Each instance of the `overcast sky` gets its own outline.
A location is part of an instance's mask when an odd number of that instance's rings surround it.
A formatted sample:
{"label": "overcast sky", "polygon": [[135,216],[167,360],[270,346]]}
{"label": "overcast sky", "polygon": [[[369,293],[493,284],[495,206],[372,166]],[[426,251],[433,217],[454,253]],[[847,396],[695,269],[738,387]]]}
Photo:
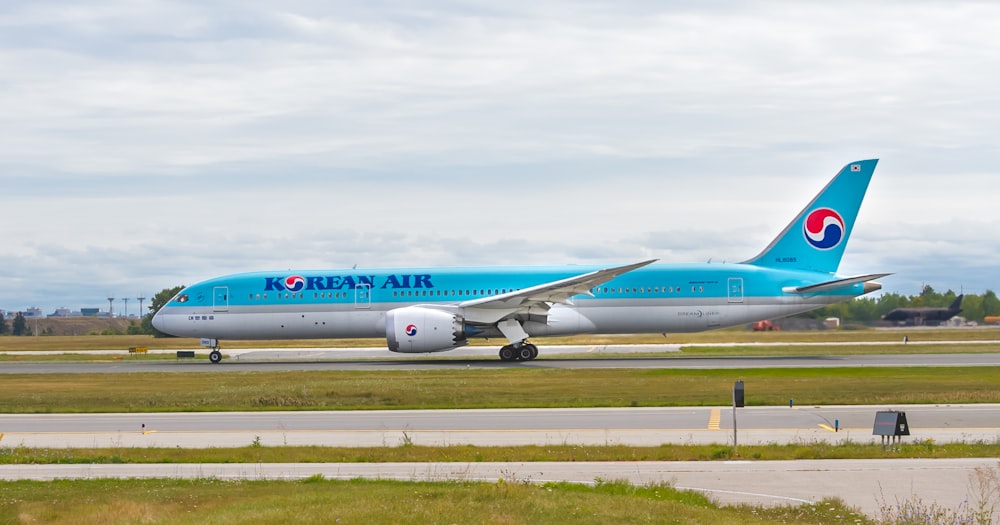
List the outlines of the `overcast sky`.
{"label": "overcast sky", "polygon": [[881,158],[840,270],[842,274],[895,272],[883,281],[886,291],[915,295],[924,285],[973,293],[1000,289],[1000,4],[989,2],[877,2],[441,1],[72,1],[0,2],[0,240],[0,309],[107,307],[106,296],[134,298],[225,273],[265,269],[440,265],[626,263],[654,257],[666,262],[740,261],[761,250],[843,165],[857,159]]}

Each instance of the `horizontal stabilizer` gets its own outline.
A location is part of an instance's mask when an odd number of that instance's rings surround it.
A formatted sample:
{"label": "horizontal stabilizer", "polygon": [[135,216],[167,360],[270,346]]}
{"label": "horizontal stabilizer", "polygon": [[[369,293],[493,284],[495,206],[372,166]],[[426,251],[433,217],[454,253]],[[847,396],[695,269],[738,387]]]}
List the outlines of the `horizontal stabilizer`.
{"label": "horizontal stabilizer", "polygon": [[[788,293],[796,293],[800,294],[813,293],[837,289],[863,282],[868,283],[872,281],[892,274],[890,273],[883,273],[879,274],[871,274],[835,280],[811,285],[796,287],[787,287],[783,288],[783,292]],[[880,289],[880,284],[878,287],[874,287],[870,290],[866,287],[865,294]],[[871,283],[876,286],[879,283]]]}

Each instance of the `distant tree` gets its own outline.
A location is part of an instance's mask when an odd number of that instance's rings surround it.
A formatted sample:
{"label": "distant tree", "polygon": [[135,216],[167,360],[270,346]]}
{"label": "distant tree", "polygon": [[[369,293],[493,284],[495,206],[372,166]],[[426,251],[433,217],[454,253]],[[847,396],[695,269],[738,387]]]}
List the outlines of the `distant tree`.
{"label": "distant tree", "polygon": [[859,299],[847,303],[849,310],[849,315],[852,321],[856,322],[869,323],[878,320],[882,314],[879,313],[879,305],[875,300],[868,298],[857,298]]}
{"label": "distant tree", "polygon": [[984,295],[982,301],[982,306],[984,315],[993,316],[1000,315],[1000,298],[991,290],[987,290]]}
{"label": "distant tree", "polygon": [[0,312],[0,334],[5,334],[7,331],[7,327],[5,315],[3,312]]}
{"label": "distant tree", "polygon": [[17,312],[13,322],[12,335],[17,336],[27,335],[27,325],[26,320],[21,312]]}
{"label": "distant tree", "polygon": [[879,317],[897,308],[909,307],[911,302],[908,297],[895,293],[887,293],[879,297],[877,301],[878,307],[877,309]]}
{"label": "distant tree", "polygon": [[152,317],[179,292],[185,287],[181,285],[173,288],[163,289],[151,298],[149,308],[149,313],[143,316],[141,324],[142,333],[151,334],[155,337],[173,337],[168,334],[163,333],[153,327],[152,322]]}
{"label": "distant tree", "polygon": [[[924,286],[920,294],[915,296],[904,296],[897,293],[886,293],[876,298],[860,297],[844,303],[838,303],[796,316],[796,317],[820,319],[831,317],[839,317],[845,323],[874,323],[879,321],[882,316],[897,308],[917,307],[921,306],[934,307],[948,307],[959,295],[951,289],[943,294],[938,293],[930,286]],[[962,311],[960,315],[970,321],[982,322],[985,315],[1000,315],[1000,299],[992,290],[987,290],[984,295],[966,294],[961,305]]]}
{"label": "distant tree", "polygon": [[983,301],[983,297],[976,295],[966,295],[963,299],[961,306],[962,311],[959,315],[971,321],[982,321],[984,316]]}
{"label": "distant tree", "polygon": [[137,324],[134,320],[130,320],[126,333],[129,335],[146,335],[147,333],[143,328],[141,322]]}

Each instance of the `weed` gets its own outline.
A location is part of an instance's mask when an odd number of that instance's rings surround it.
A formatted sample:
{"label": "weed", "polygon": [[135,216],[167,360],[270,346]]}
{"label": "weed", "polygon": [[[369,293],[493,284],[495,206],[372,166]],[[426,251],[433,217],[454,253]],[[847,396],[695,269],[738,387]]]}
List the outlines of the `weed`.
{"label": "weed", "polygon": [[935,502],[927,503],[916,495],[906,500],[898,500],[892,503],[886,501],[884,494],[880,491],[878,503],[877,523],[881,525],[944,525],[949,524],[988,525],[993,524],[1000,498],[1000,467],[992,469],[978,468],[971,474],[969,483],[973,498],[961,502],[953,509]]}

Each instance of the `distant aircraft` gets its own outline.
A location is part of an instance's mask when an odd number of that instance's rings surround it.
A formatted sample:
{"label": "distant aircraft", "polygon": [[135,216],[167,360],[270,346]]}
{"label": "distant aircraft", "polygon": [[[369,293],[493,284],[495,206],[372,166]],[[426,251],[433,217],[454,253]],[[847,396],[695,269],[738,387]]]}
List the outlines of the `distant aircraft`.
{"label": "distant aircraft", "polygon": [[929,321],[937,323],[949,320],[961,312],[961,304],[964,294],[958,296],[948,308],[925,307],[897,308],[882,316],[882,320],[900,323],[907,323],[915,325],[924,325]]}
{"label": "distant aircraft", "polygon": [[160,331],[177,336],[202,338],[205,346],[211,346],[210,361],[217,364],[223,358],[218,346],[221,340],[385,337],[391,352],[424,353],[454,350],[477,338],[505,338],[508,343],[498,350],[501,361],[534,360],[539,352],[529,337],[597,334],[694,332],[798,314],[878,290],[882,285],[873,281],[889,273],[844,277],[835,275],[877,162],[873,159],[848,163],[760,254],[742,263],[655,264],[655,259],[617,266],[466,267],[347,269],[243,273],[209,279],[183,289],[155,314],[152,323]]}

